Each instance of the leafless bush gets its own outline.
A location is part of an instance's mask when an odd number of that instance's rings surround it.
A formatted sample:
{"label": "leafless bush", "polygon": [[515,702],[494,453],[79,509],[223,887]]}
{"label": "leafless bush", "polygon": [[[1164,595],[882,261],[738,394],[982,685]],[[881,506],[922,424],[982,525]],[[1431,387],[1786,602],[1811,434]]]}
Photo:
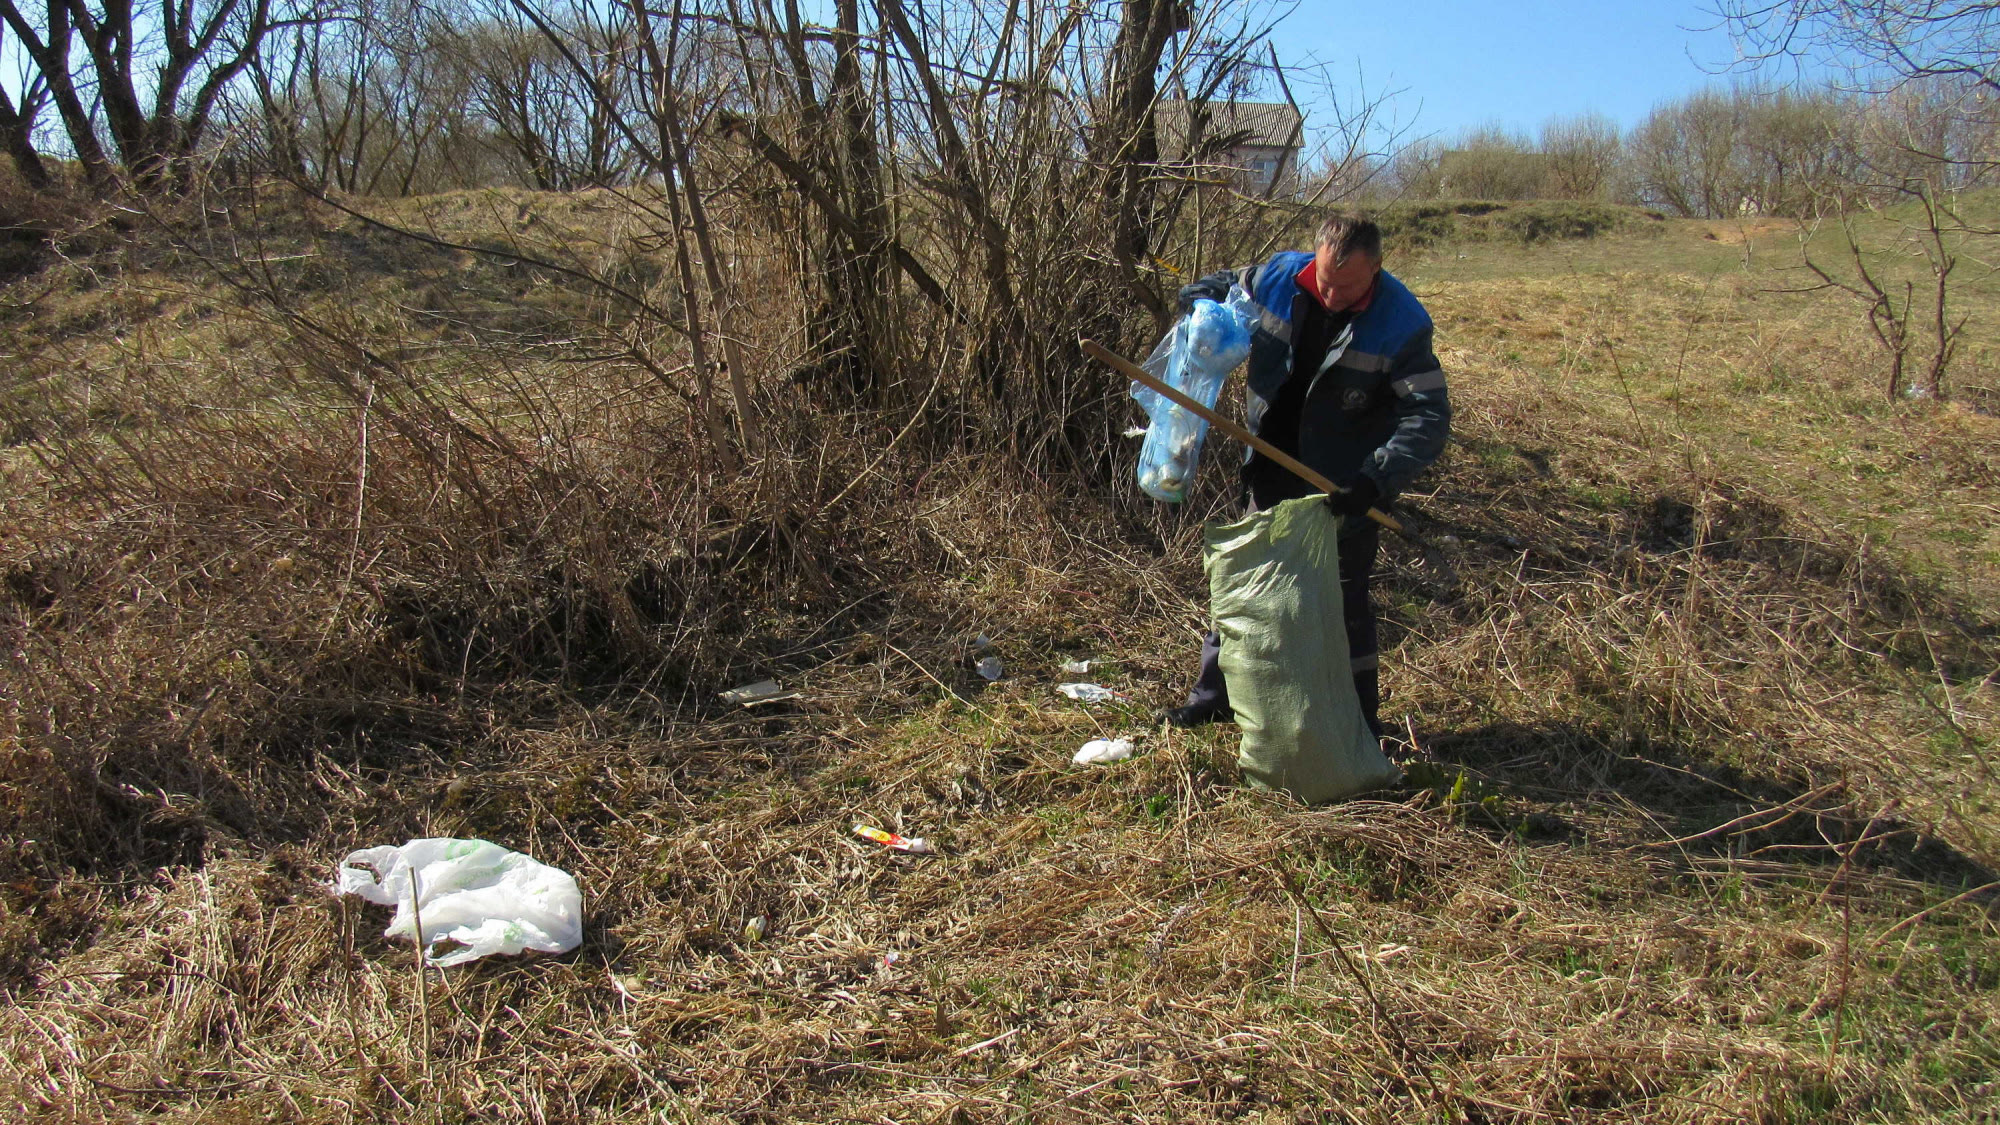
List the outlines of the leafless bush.
{"label": "leafless bush", "polygon": [[1600,114],[1588,114],[1574,117],[1552,119],[1541,127],[1538,147],[1544,158],[1547,191],[1554,197],[1577,200],[1603,200],[1613,194],[1622,161],[1622,138],[1616,123]]}
{"label": "leafless bush", "polygon": [[[1030,466],[1101,469],[1115,442],[1115,378],[1084,363],[1073,346],[1079,332],[1115,339],[1152,335],[1180,278],[1161,274],[1168,253],[1189,269],[1288,222],[1296,202],[1246,199],[1207,165],[1230,140],[1204,133],[1199,110],[1171,160],[1162,158],[1156,110],[1170,93],[1194,107],[1261,74],[1262,25],[1203,14],[1192,27],[1172,3],[1127,5],[1115,21],[1070,8],[1030,5],[1008,15],[914,9],[889,0],[836,4],[833,27],[811,27],[789,10],[721,16],[690,2],[655,13],[632,5],[595,41],[578,34],[582,11],[533,14],[519,4],[619,131],[639,170],[666,193],[652,236],[689,252],[680,296],[701,323],[688,325],[696,372],[727,372],[735,426],[751,447],[761,391],[741,382],[747,359],[721,354],[744,336],[729,321],[768,323],[765,305],[805,309],[764,335],[803,340],[782,365],[810,394],[872,407],[937,404],[924,429],[977,436]],[[784,297],[745,286],[719,248],[742,239],[791,241],[802,249]],[[1135,327],[1123,312],[1135,301],[1153,320]]]}
{"label": "leafless bush", "polygon": [[1413,144],[1397,153],[1391,171],[1402,198],[1417,200],[1458,199],[1505,200],[1542,199],[1601,200],[1608,197],[1622,165],[1621,141],[1616,125],[1600,117],[1552,118],[1534,139],[1495,127],[1469,129],[1448,140],[1433,138]]}

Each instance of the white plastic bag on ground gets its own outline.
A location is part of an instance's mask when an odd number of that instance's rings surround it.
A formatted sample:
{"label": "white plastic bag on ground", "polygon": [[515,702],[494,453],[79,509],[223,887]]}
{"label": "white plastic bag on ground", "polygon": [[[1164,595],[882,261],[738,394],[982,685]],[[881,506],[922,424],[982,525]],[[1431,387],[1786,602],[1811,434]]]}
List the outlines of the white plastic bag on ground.
{"label": "white plastic bag on ground", "polygon": [[[402,845],[357,850],[346,857],[338,873],[337,894],[358,894],[368,902],[397,908],[384,936],[419,940],[432,964],[446,967],[493,954],[515,954],[527,949],[558,953],[576,948],[582,941],[582,903],[578,886],[570,874],[484,840],[428,837]],[[461,947],[437,957],[435,947],[442,942],[457,942]],[[416,911],[412,909],[412,874],[417,887]],[[418,939],[415,914],[420,914],[424,934]]]}
{"label": "white plastic bag on ground", "polygon": [[1130,758],[1136,749],[1134,741],[1124,738],[1111,739],[1097,739],[1086,742],[1073,757],[1073,763],[1081,765],[1110,764]]}

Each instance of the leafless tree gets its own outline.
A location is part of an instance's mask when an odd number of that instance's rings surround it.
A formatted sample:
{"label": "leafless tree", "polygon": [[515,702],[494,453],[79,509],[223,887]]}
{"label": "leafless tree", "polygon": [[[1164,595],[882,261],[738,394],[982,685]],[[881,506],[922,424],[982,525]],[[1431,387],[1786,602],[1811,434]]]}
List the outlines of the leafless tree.
{"label": "leafless tree", "polygon": [[1105,169],[1108,181],[1102,198],[1113,223],[1113,250],[1136,297],[1158,316],[1164,316],[1165,306],[1156,290],[1140,282],[1137,266],[1147,256],[1155,185],[1148,172],[1160,161],[1158,129],[1154,116],[1161,59],[1174,34],[1188,29],[1192,13],[1177,0],[1123,0],[1117,34],[1110,53],[1111,74],[1092,136],[1095,160]]}
{"label": "leafless tree", "polygon": [[[0,16],[35,66],[42,85],[64,125],[72,151],[92,180],[104,185],[119,171],[143,189],[167,185],[198,151],[217,108],[230,84],[248,67],[269,31],[281,20],[271,0],[98,0],[52,0],[40,9],[25,8],[14,0],[0,0]],[[98,137],[97,122],[100,114],[116,155],[115,161]]]}
{"label": "leafless tree", "polygon": [[1739,42],[1747,59],[1808,61],[1853,73],[1858,87],[1880,92],[1913,80],[1948,79],[2000,93],[2000,9],[1985,0],[1719,0],[1715,10]]}
{"label": "leafless tree", "polygon": [[426,49],[426,24],[419,12],[368,0],[351,0],[341,7],[272,35],[247,71],[264,120],[262,157],[272,171],[351,193],[405,192],[416,186],[429,148],[453,129],[453,91],[444,88],[434,54]]}
{"label": "leafless tree", "polygon": [[1825,88],[1799,91],[1780,89],[1736,94],[1740,127],[1732,163],[1737,167],[1735,190],[1750,210],[1769,215],[1802,215],[1851,194],[1858,168],[1857,139],[1865,109],[1854,98],[1838,90]]}
{"label": "leafless tree", "polygon": [[[1911,387],[1920,397],[1944,397],[1949,369],[1969,318],[1959,297],[1960,245],[1974,231],[1952,202],[1957,192],[1995,170],[1993,100],[2000,92],[2000,8],[1991,3],[1915,0],[1723,0],[1718,10],[1750,61],[1807,60],[1848,69],[1850,89],[1864,97],[1849,188],[1830,207],[1846,255],[1840,268],[1814,258],[1811,238],[1806,239],[1806,266],[1824,285],[1848,293],[1864,304],[1872,331],[1891,362],[1885,390],[1892,400],[1903,391],[1908,357],[1921,337],[1929,354]],[[1871,259],[1855,213],[1857,203],[1873,210],[1897,203],[1887,221],[1899,228],[1881,240],[1922,262],[1921,283]]]}
{"label": "leafless tree", "polygon": [[[30,188],[43,189],[50,185],[51,177],[35,143],[34,134],[41,110],[47,103],[49,92],[47,82],[38,71],[30,68],[20,76],[18,84],[21,94],[19,106],[15,104],[4,86],[0,86],[0,148],[4,148],[22,179]],[[5,25],[0,25],[0,48],[4,48],[7,32]]]}
{"label": "leafless tree", "polygon": [[1610,187],[1622,156],[1622,138],[1616,123],[1601,114],[1592,114],[1552,119],[1541,127],[1538,147],[1544,162],[1544,190],[1554,197],[1580,200],[1602,198]]}
{"label": "leafless tree", "polygon": [[1721,218],[1743,214],[1802,216],[1850,193],[1859,173],[1859,149],[1868,106],[1864,100],[1837,88],[1786,89],[1749,86],[1705,90],[1656,108],[1627,141],[1627,155],[1640,201],[1689,217]]}
{"label": "leafless tree", "polygon": [[1629,138],[1629,155],[1642,200],[1687,217],[1718,217],[1737,214],[1744,198],[1736,164],[1742,121],[1738,100],[1726,92],[1711,90],[1656,108]]}
{"label": "leafless tree", "polygon": [[622,182],[635,162],[619,123],[630,110],[626,103],[632,92],[632,17],[622,5],[577,4],[547,11],[540,21],[556,38],[546,35],[513,4],[495,3],[470,6],[436,35],[437,47],[461,76],[471,108],[524,173],[530,186],[549,191]]}
{"label": "leafless tree", "polygon": [[[1824,288],[1839,291],[1858,301],[1888,365],[1884,380],[1884,394],[1892,403],[1907,393],[1919,399],[1945,398],[1948,374],[1970,316],[1954,305],[1954,274],[1960,262],[1956,244],[1962,225],[1924,185],[1911,183],[1904,188],[1918,209],[1918,218],[1897,223],[1898,229],[1886,238],[1879,233],[1872,239],[1857,230],[1857,216],[1844,209],[1833,209],[1830,218],[1807,225],[1803,232],[1804,264]],[[1814,249],[1815,236],[1830,223],[1839,262],[1829,262]],[[1923,270],[1922,283],[1896,267],[1909,247],[1916,250]],[[1870,247],[1886,242],[1893,253],[1884,256]],[[1913,359],[1920,365],[1912,379],[1910,368]]]}

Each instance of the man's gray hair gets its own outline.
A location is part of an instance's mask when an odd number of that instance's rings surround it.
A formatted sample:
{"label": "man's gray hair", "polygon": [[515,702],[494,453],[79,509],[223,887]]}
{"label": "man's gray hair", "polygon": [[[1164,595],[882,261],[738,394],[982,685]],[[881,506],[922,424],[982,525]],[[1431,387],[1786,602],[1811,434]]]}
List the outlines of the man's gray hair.
{"label": "man's gray hair", "polygon": [[1336,265],[1358,252],[1379,263],[1382,257],[1381,233],[1376,223],[1369,219],[1343,211],[1335,210],[1326,213],[1317,232],[1316,247],[1333,247]]}

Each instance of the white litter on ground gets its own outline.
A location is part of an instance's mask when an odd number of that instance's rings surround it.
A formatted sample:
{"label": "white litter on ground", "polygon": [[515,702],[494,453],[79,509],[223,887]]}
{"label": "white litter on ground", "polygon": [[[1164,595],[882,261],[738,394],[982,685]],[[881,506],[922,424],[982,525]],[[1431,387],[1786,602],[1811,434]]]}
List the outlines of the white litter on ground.
{"label": "white litter on ground", "polygon": [[1131,739],[1119,738],[1110,740],[1096,739],[1085,743],[1074,756],[1073,763],[1081,765],[1109,764],[1131,758],[1136,748]]}
{"label": "white litter on ground", "polygon": [[797,698],[798,692],[783,690],[776,681],[769,679],[737,687],[718,694],[724,702],[748,707],[761,703]]}
{"label": "white litter on ground", "polygon": [[[582,900],[576,882],[570,874],[484,840],[448,838],[415,839],[400,847],[384,846],[354,851],[342,861],[334,888],[337,894],[357,894],[368,902],[397,908],[385,935],[419,941],[432,965],[446,967],[493,954],[512,954],[530,950],[559,953],[575,949],[582,941]],[[434,947],[447,941],[462,947],[438,957]],[[424,932],[416,934],[419,913]]]}

